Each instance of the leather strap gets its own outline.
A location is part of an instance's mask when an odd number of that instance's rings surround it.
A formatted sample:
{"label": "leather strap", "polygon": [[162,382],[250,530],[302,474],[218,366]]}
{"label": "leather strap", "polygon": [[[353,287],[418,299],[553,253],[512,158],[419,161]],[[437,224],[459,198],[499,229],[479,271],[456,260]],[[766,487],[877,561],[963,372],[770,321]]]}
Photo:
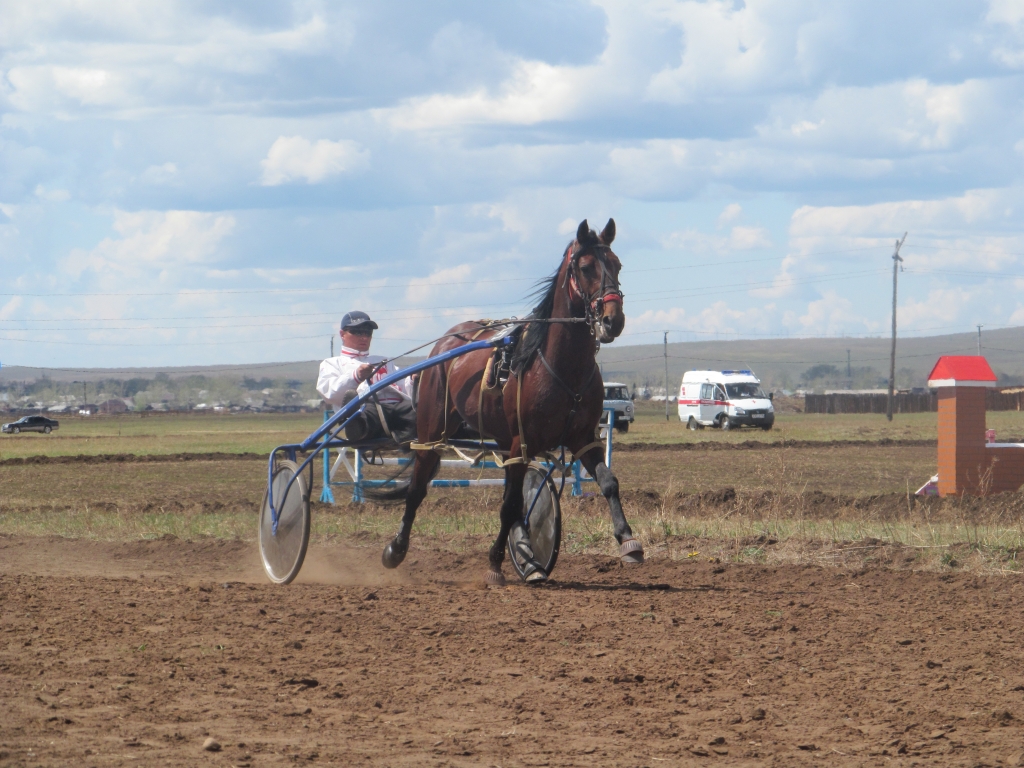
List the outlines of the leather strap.
{"label": "leather strap", "polygon": [[544,366],[548,372],[562,388],[566,390],[574,400],[578,401],[582,394],[587,388],[597,372],[598,368],[596,361],[595,361],[590,375],[584,384],[582,385],[579,393],[575,392],[562,378],[557,375],[544,356],[542,350],[538,349],[538,356]]}

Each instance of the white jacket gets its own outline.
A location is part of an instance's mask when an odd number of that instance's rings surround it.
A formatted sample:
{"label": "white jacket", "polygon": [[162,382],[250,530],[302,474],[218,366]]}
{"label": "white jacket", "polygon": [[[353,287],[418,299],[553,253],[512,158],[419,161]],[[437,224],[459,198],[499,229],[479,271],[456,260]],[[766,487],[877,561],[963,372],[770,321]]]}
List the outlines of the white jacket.
{"label": "white jacket", "polygon": [[[320,366],[317,389],[326,401],[336,406],[340,406],[347,392],[355,390],[361,395],[368,391],[370,383],[357,381],[356,373],[361,365],[379,363],[386,358],[359,352],[343,346],[339,356],[323,360]],[[412,383],[408,377],[378,392],[378,398],[381,403],[395,403],[411,399]],[[377,371],[372,379],[373,383],[400,369],[390,363]]]}

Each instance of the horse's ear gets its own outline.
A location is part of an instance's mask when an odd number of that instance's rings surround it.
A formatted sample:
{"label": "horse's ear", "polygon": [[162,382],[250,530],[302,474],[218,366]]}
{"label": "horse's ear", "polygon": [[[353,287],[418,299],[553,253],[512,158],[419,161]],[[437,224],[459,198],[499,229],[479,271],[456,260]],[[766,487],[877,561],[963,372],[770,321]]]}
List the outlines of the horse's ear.
{"label": "horse's ear", "polygon": [[614,219],[610,218],[600,235],[600,239],[606,246],[610,246],[614,239],[616,234],[616,227]]}
{"label": "horse's ear", "polygon": [[591,231],[588,222],[585,218],[579,225],[576,236],[577,241],[582,247],[591,241]]}

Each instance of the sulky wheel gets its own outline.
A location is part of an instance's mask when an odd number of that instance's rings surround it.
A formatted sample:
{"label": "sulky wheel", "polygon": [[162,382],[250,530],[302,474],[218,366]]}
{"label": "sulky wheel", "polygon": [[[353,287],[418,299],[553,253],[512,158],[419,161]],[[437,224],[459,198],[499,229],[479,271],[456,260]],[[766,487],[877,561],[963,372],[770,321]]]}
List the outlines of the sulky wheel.
{"label": "sulky wheel", "polygon": [[[559,554],[561,534],[561,516],[559,500],[554,484],[549,476],[545,483],[546,471],[532,466],[527,471],[523,485],[523,513],[526,517],[526,530],[529,535],[529,543],[534,555],[534,559],[544,570],[545,575],[549,575],[555,566]],[[526,581],[531,570],[523,559],[516,546],[515,538],[522,535],[524,528],[515,525],[509,537],[508,544],[508,551],[513,566],[520,578]]]}
{"label": "sulky wheel", "polygon": [[[272,477],[271,485],[265,493],[260,511],[259,542],[261,558],[266,572],[271,581],[280,584],[288,584],[295,578],[301,568],[308,545],[310,529],[310,490],[304,477],[297,474],[297,466],[293,461],[278,461]],[[270,494],[273,494],[274,506],[279,516],[277,530],[273,531],[273,521],[269,501]],[[296,478],[289,489],[288,485],[292,478]]]}

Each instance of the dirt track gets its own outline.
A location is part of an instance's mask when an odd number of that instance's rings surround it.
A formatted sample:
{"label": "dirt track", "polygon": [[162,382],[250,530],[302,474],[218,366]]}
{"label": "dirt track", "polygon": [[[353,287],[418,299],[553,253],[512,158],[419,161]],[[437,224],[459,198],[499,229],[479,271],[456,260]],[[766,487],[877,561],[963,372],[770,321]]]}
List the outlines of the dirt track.
{"label": "dirt track", "polygon": [[[417,546],[398,573],[382,572],[378,549],[342,545],[313,549],[303,575],[310,583],[275,588],[262,580],[253,544],[169,540],[120,544],[0,537],[0,683],[5,711],[0,728],[0,765],[650,765],[692,764],[853,765],[1016,765],[1024,747],[1020,724],[1024,714],[1024,593],[1019,577],[722,565],[709,562],[656,560],[628,571],[607,557],[565,557],[556,569],[557,583],[544,588],[480,589],[483,554],[454,558]],[[223,745],[219,753],[201,750],[208,735]]]}

